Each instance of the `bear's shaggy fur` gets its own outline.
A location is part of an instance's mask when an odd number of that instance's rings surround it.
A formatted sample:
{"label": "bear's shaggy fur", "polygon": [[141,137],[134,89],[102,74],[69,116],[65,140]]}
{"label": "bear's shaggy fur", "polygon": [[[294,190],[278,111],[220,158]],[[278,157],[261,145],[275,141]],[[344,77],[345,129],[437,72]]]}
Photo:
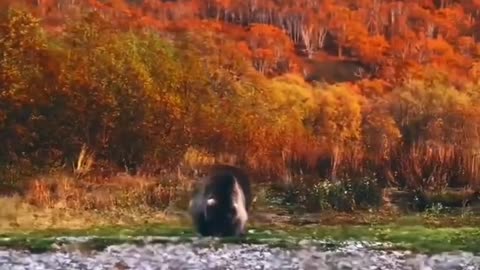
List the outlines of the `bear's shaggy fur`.
{"label": "bear's shaggy fur", "polygon": [[216,165],[211,167],[207,175],[201,179],[198,188],[196,189],[190,202],[190,212],[195,229],[200,235],[205,236],[223,237],[234,236],[241,236],[245,235],[246,224],[248,219],[248,212],[251,206],[252,198],[250,184],[250,180],[247,174],[239,168],[227,165]]}

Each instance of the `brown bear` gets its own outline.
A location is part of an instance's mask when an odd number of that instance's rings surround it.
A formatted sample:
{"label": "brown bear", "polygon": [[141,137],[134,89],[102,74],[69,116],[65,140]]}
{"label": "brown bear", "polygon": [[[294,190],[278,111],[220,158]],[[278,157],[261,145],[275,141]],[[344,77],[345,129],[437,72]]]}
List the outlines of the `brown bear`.
{"label": "brown bear", "polygon": [[209,170],[206,176],[200,179],[199,185],[194,192],[192,200],[190,202],[190,214],[195,228],[198,233],[203,236],[224,237],[232,237],[244,236],[248,219],[248,214],[252,200],[250,180],[247,174],[240,168],[228,165],[214,165]]}

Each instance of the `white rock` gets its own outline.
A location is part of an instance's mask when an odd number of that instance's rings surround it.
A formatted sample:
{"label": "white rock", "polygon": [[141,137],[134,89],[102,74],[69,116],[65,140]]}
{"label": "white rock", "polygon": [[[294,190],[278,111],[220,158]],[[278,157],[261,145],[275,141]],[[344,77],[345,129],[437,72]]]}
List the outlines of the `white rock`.
{"label": "white rock", "polygon": [[207,268],[222,269],[350,269],[397,269],[401,270],[466,269],[476,270],[480,269],[480,257],[467,253],[461,252],[440,254],[429,256],[400,251],[385,251],[368,249],[372,245],[380,248],[384,244],[349,241],[336,250],[322,250],[322,248],[308,245],[312,243],[327,243],[319,241],[300,241],[304,245],[298,250],[287,250],[279,248],[271,248],[266,245],[239,245],[227,244],[214,246],[209,244],[212,239],[198,239],[197,243],[203,243],[203,245],[181,244],[150,244],[140,247],[128,244],[112,246],[100,252],[90,253],[71,252],[65,253],[57,251],[41,254],[31,254],[27,252],[8,250],[0,250],[0,270],[7,269],[83,269],[87,270],[100,269],[114,269],[114,265],[120,261],[124,261],[132,269],[143,269],[147,270],[160,269],[203,269]]}

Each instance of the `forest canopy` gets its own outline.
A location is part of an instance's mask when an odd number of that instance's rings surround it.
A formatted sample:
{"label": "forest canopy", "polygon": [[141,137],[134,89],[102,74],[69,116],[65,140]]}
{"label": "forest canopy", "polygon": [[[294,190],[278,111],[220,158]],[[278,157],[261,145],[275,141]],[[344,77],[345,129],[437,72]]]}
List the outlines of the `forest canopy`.
{"label": "forest canopy", "polygon": [[4,172],[13,167],[48,168],[73,164],[83,146],[95,153],[96,167],[117,170],[132,165],[145,172],[179,166],[188,150],[195,149],[217,156],[234,155],[238,163],[276,180],[288,174],[308,174],[330,178],[374,174],[382,183],[407,187],[440,187],[466,185],[476,186],[479,178],[479,127],[478,40],[479,4],[475,1],[389,1],[373,0],[357,1],[307,0],[285,1],[216,1],[206,0],[160,1],[151,0],[137,1],[4,1],[0,21],[0,165]]}

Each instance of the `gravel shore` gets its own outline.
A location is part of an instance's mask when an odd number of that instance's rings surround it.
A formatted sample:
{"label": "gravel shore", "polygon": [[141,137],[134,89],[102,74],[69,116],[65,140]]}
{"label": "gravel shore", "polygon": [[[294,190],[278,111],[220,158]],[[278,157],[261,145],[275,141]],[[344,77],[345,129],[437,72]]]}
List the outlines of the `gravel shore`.
{"label": "gravel shore", "polygon": [[235,244],[200,245],[193,243],[181,243],[137,245],[127,244],[109,246],[104,251],[91,251],[87,252],[78,250],[49,252],[38,254],[33,254],[26,251],[0,249],[0,269],[4,270],[36,269],[34,270],[49,269],[136,269],[140,270],[147,269],[289,269],[367,269],[371,270],[380,269],[456,270],[465,269],[469,270],[480,269],[480,257],[467,253],[458,252],[454,253],[446,253],[430,256],[402,251],[383,251],[372,248],[372,244],[350,242],[340,247],[332,250],[323,248],[317,245],[310,245],[306,244],[297,249],[287,249],[265,245]]}

